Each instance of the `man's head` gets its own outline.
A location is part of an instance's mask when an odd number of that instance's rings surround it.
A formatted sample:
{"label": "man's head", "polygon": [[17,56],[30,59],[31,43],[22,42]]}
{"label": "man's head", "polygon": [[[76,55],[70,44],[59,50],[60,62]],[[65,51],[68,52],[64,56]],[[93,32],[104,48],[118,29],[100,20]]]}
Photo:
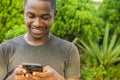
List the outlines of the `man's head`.
{"label": "man's head", "polygon": [[29,38],[38,39],[44,38],[48,37],[51,26],[54,19],[55,18],[56,10],[55,0],[25,0],[24,13],[25,19],[25,23],[28,28],[28,32]]}
{"label": "man's head", "polygon": [[[50,1],[51,3],[51,5],[55,11],[56,9],[56,0],[47,0],[45,1]],[[24,4],[25,6],[28,0],[24,0]],[[42,0],[44,1],[46,0]]]}

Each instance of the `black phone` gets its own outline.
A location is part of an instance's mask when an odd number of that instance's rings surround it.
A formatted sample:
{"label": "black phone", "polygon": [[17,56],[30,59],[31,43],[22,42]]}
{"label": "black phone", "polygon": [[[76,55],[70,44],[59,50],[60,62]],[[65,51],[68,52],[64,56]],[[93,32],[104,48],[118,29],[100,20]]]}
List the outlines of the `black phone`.
{"label": "black phone", "polygon": [[43,68],[42,64],[32,63],[22,63],[22,66],[25,70],[26,68],[27,73],[31,73],[32,75],[32,72],[43,72]]}

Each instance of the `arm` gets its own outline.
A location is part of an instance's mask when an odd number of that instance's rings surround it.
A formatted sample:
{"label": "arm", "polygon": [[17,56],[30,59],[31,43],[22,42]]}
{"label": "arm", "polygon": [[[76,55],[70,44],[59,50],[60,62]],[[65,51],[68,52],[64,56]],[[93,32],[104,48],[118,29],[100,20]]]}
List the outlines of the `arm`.
{"label": "arm", "polygon": [[[21,65],[17,67],[13,72],[13,73],[8,76],[7,79],[4,80],[65,80],[64,77],[57,73],[54,69],[49,66],[44,67],[43,72],[34,72],[31,74],[27,74],[25,70],[23,69]],[[23,74],[24,74],[24,75],[23,76]]]}
{"label": "arm", "polygon": [[3,80],[14,80],[14,74],[10,74],[9,76],[5,77],[5,79]]}
{"label": "arm", "polygon": [[68,63],[65,70],[65,76],[67,80],[79,80],[80,74],[80,57],[77,47],[73,45],[69,52],[69,56]]}
{"label": "arm", "polygon": [[5,76],[7,72],[7,64],[6,66],[7,62],[7,58],[4,53],[3,50],[3,45],[0,44],[0,79],[3,80],[3,79]]}
{"label": "arm", "polygon": [[39,79],[46,80],[65,80],[63,76],[62,76],[51,67],[49,66],[47,66],[43,68],[43,72],[33,72],[33,75],[37,77],[39,77]]}
{"label": "arm", "polygon": [[13,76],[14,75],[10,75],[13,73],[14,69],[10,71],[9,71],[5,77],[4,80],[6,80],[9,76]]}
{"label": "arm", "polygon": [[68,78],[70,79],[65,79],[68,80],[79,80],[79,78]]}
{"label": "arm", "polygon": [[[33,78],[31,74],[30,75],[26,73],[26,71],[27,70],[23,69],[22,65],[19,65],[16,69],[11,72],[10,71],[10,75],[8,72],[8,76],[7,74],[6,79],[3,80],[37,80]],[[28,75],[29,75],[29,76],[28,77]]]}

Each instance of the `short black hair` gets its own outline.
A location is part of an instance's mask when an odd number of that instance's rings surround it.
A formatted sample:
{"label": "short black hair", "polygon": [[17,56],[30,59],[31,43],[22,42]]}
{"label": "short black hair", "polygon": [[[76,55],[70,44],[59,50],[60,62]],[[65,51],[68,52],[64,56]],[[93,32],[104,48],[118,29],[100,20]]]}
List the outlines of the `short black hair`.
{"label": "short black hair", "polygon": [[[51,2],[51,5],[55,11],[56,9],[56,0],[47,0]],[[27,0],[24,0],[24,6],[27,2]],[[45,0],[43,0],[43,1],[44,1]]]}

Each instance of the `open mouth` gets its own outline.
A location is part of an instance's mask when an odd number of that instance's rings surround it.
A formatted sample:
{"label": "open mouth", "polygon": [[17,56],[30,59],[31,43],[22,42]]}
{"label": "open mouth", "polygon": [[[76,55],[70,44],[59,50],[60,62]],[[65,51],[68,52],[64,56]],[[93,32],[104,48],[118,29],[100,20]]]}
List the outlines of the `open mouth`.
{"label": "open mouth", "polygon": [[38,27],[32,26],[31,29],[34,34],[38,35],[44,32],[46,28],[47,27]]}

